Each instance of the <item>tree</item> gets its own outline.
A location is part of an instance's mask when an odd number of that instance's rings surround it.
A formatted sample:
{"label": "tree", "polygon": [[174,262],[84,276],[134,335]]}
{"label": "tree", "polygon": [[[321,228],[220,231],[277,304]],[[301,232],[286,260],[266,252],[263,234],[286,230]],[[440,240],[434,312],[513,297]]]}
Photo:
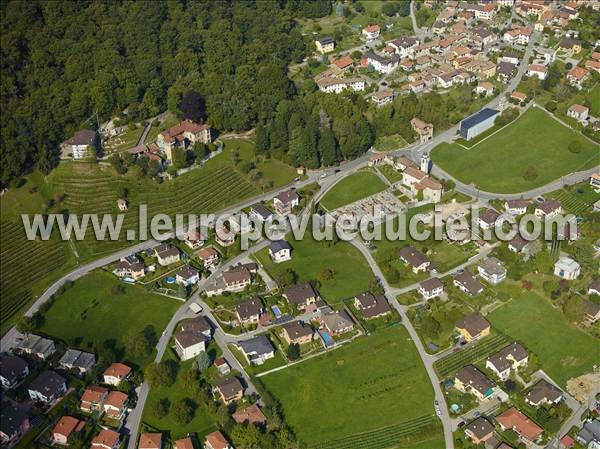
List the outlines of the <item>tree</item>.
{"label": "tree", "polygon": [[536,167],[532,166],[528,166],[523,173],[523,178],[527,181],[534,181],[538,176],[538,171]]}
{"label": "tree", "polygon": [[563,312],[569,320],[574,322],[578,322],[582,321],[585,316],[586,312],[586,307],[584,299],[579,296],[571,296],[566,299],[563,305]]}
{"label": "tree", "polygon": [[580,142],[578,141],[571,141],[568,146],[569,153],[570,152],[574,154],[578,154],[581,152],[582,148],[582,146]]}
{"label": "tree", "polygon": [[544,250],[536,254],[534,258],[534,263],[537,270],[541,273],[550,273],[553,267],[553,261],[551,256],[548,251]]}
{"label": "tree", "polygon": [[232,420],[230,411],[228,406],[224,404],[220,404],[217,409],[216,417],[218,423],[221,428],[229,427],[231,423]]}
{"label": "tree", "polygon": [[428,313],[422,320],[421,327],[424,334],[430,338],[434,339],[439,336],[440,328],[440,323]]}
{"label": "tree", "polygon": [[172,151],[172,162],[173,166],[177,169],[181,169],[187,166],[187,159],[186,150],[185,150],[181,148],[173,148]]}
{"label": "tree", "polygon": [[212,362],[211,358],[210,357],[206,351],[202,351],[198,356],[196,362],[196,366],[197,364],[198,371],[202,372],[209,368],[211,366]]}
{"label": "tree", "polygon": [[155,417],[159,419],[164,418],[168,414],[170,406],[170,401],[166,398],[162,398],[152,403],[152,412]]}
{"label": "tree", "polygon": [[166,361],[162,361],[158,363],[153,363],[148,366],[145,371],[145,379],[151,386],[166,387],[171,386],[175,382],[178,368],[177,363],[171,360]]}
{"label": "tree", "polygon": [[333,131],[327,127],[322,127],[319,132],[318,151],[321,157],[321,164],[324,166],[331,166],[338,162],[337,145]]}
{"label": "tree", "polygon": [[280,274],[277,279],[280,286],[284,288],[291,285],[296,283],[297,279],[297,275],[295,271],[290,268],[285,268]]}
{"label": "tree", "polygon": [[209,153],[208,146],[202,142],[199,141],[194,143],[192,150],[193,151],[194,159],[198,162],[205,158]]}
{"label": "tree", "polygon": [[235,447],[246,447],[250,448],[255,447],[259,447],[260,438],[260,430],[256,426],[252,425],[245,426],[241,424],[236,424],[233,428],[230,434]]}
{"label": "tree", "polygon": [[194,402],[189,398],[183,398],[175,403],[171,408],[171,414],[173,418],[177,423],[182,424],[188,424],[193,419],[195,406]]}
{"label": "tree", "polygon": [[561,77],[561,73],[556,63],[553,63],[549,68],[546,78],[542,81],[541,85],[545,90],[549,90],[556,86],[560,81]]}
{"label": "tree", "polygon": [[255,146],[257,155],[265,155],[269,153],[269,134],[267,128],[261,124],[256,127],[255,136]]}
{"label": "tree", "polygon": [[206,104],[204,98],[199,92],[193,91],[189,91],[184,93],[179,104],[179,109],[181,112],[182,118],[191,120],[195,122],[203,122],[206,118]]}
{"label": "tree", "polygon": [[289,360],[294,361],[300,358],[300,348],[299,344],[295,343],[293,343],[288,346],[286,353]]}
{"label": "tree", "polygon": [[148,325],[141,331],[132,329],[127,335],[125,341],[125,346],[128,352],[135,357],[140,358],[150,354],[158,341],[154,327],[152,325]]}

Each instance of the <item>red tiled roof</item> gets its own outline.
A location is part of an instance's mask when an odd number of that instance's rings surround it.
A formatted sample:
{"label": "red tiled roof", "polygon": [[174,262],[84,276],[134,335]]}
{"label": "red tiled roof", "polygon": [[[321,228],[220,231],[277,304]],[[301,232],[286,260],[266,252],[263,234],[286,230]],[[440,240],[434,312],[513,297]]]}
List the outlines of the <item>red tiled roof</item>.
{"label": "red tiled roof", "polygon": [[131,368],[125,364],[119,363],[113,363],[104,371],[104,376],[112,376],[121,379],[127,376],[131,372]]}
{"label": "red tiled roof", "polygon": [[162,433],[141,433],[138,448],[141,449],[158,449],[162,447]]}
{"label": "red tiled roof", "polygon": [[76,429],[80,422],[79,420],[71,416],[62,416],[54,428],[52,432],[54,434],[58,434],[67,438],[69,437],[72,432]]}
{"label": "red tiled roof", "polygon": [[511,407],[500,415],[496,416],[496,419],[503,427],[512,429],[529,440],[534,441],[542,434],[543,430],[515,407]]}

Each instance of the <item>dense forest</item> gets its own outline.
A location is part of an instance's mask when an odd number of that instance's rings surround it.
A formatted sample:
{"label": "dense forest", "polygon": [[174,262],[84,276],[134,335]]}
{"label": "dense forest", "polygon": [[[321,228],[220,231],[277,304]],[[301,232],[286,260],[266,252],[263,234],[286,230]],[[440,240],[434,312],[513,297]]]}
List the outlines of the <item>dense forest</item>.
{"label": "dense forest", "polygon": [[11,179],[36,167],[47,173],[57,162],[60,143],[78,128],[95,126],[97,114],[101,122],[127,108],[130,119],[151,117],[166,109],[179,113],[183,96],[193,91],[199,99],[212,126],[219,130],[246,130],[260,122],[269,123],[281,101],[295,98],[295,88],[287,77],[287,65],[292,61],[299,61],[306,55],[307,45],[292,18],[322,16],[331,13],[331,1],[184,1],[55,1],[31,0],[2,2],[1,60],[2,68],[1,172],[0,183],[7,184]]}

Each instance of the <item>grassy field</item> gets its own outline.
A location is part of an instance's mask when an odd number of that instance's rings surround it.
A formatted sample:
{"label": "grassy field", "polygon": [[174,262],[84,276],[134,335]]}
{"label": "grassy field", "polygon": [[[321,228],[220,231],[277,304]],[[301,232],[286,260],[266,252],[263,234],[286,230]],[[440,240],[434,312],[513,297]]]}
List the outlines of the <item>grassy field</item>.
{"label": "grassy field", "polygon": [[346,177],[340,181],[326,193],[320,203],[328,210],[334,210],[340,207],[354,202],[384,190],[387,186],[377,175],[369,171],[361,171]]}
{"label": "grassy field", "polygon": [[[142,422],[160,431],[168,434],[171,440],[184,437],[190,432],[198,432],[202,438],[209,433],[218,429],[215,415],[208,409],[206,405],[196,402],[196,408],[192,419],[188,424],[183,424],[176,420],[170,413],[166,416],[158,419],[154,414],[152,410],[153,405],[160,400],[167,399],[171,406],[181,400],[193,396],[186,385],[185,378],[185,372],[191,370],[195,359],[180,363],[176,382],[170,387],[162,387],[155,386],[150,389],[142,417]],[[178,361],[171,351],[167,351],[162,360],[173,360]]]}
{"label": "grassy field", "polygon": [[378,138],[374,146],[376,150],[385,152],[394,150],[405,147],[407,144],[406,140],[399,134],[394,134],[396,135],[384,136]]}
{"label": "grassy field", "polygon": [[591,115],[596,116],[600,115],[600,83],[597,83],[592,90],[588,93],[588,97],[591,105],[590,112]]}
{"label": "grassy field", "polygon": [[[292,260],[277,264],[271,261],[266,248],[257,253],[256,257],[276,281],[280,273],[289,268],[296,272],[299,282],[306,281],[319,281],[320,285],[318,289],[322,297],[330,304],[355,295],[368,289],[373,276],[372,272],[360,252],[348,243],[341,241],[331,246],[326,246],[328,242],[318,242],[309,237],[299,241],[291,241],[292,236],[288,234],[288,242],[293,246]],[[323,279],[322,272],[328,268],[334,269],[334,273],[332,279]]]}
{"label": "grassy field", "polygon": [[598,364],[598,341],[567,321],[562,312],[553,308],[549,301],[533,293],[525,293],[520,297],[494,310],[487,317],[494,327],[503,333],[519,341],[532,352],[538,355],[542,369],[563,387],[568,379],[591,371],[594,364]]}
{"label": "grassy field", "polygon": [[[600,147],[574,131],[561,125],[540,109],[531,108],[518,119],[490,138],[467,150],[457,145],[445,143],[434,148],[431,155],[433,161],[461,181],[468,184],[473,183],[483,190],[500,193],[513,193],[532,189],[546,184],[564,175],[596,165],[600,160]],[[522,176],[528,167],[534,167],[537,171],[537,178],[528,181]],[[571,153],[567,148],[572,141],[580,142],[582,148],[579,154]]]}
{"label": "grassy field", "polygon": [[[261,380],[282,404],[286,420],[293,428],[302,443],[324,447],[363,447],[355,444],[334,445],[334,441],[372,430],[379,429],[429,415],[433,412],[433,391],[416,350],[403,327],[398,326],[376,332],[334,351],[280,371],[263,376]],[[388,442],[375,447],[389,447]]]}
{"label": "grassy field", "polygon": [[[143,287],[125,284],[119,281],[111,274],[100,271],[95,271],[78,280],[63,294],[58,296],[55,302],[44,315],[44,322],[40,332],[65,341],[69,346],[89,350],[113,344],[117,352],[123,351],[123,342],[130,331],[140,331],[148,325],[153,325],[158,337],[181,303],[173,299],[146,292]],[[124,351],[123,360],[142,367],[150,361],[151,356],[136,357]],[[110,290],[116,285],[123,286],[124,292],[116,295]]]}

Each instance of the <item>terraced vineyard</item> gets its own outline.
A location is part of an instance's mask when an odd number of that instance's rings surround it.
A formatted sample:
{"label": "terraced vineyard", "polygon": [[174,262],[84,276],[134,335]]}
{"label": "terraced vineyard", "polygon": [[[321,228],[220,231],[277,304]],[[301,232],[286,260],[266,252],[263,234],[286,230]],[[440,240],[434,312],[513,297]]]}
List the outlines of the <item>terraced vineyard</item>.
{"label": "terraced vineyard", "polygon": [[311,449],[383,449],[395,446],[404,438],[413,435],[422,434],[427,430],[432,427],[434,423],[434,419],[433,415],[423,415],[423,416],[398,424],[370,431],[352,435],[313,446]]}
{"label": "terraced vineyard", "polygon": [[[64,206],[72,213],[117,214],[116,200],[120,187],[126,186],[128,190],[128,199],[130,211],[125,214],[123,225],[124,230],[132,229],[137,232],[139,228],[138,205],[147,204],[149,217],[159,213],[173,216],[178,213],[187,214],[192,213],[196,214],[213,212],[258,193],[257,188],[230,166],[223,166],[210,171],[197,170],[167,183],[159,184],[145,180],[134,182],[115,177],[108,171],[95,170],[88,175],[84,167],[61,173],[52,180],[55,191],[65,192]],[[89,231],[84,241],[78,243],[84,258],[95,257],[132,243],[126,241],[126,233],[121,231],[119,241],[110,241],[107,234],[104,241],[96,240]]]}
{"label": "terraced vineyard", "polygon": [[0,273],[0,289],[2,301],[0,301],[0,324],[4,323],[14,315],[17,310],[33,298],[32,288],[36,282],[53,272],[62,268],[69,262],[68,253],[69,247],[57,239],[51,239],[47,241],[31,241],[27,240],[21,224],[8,221],[3,221],[0,225],[1,268]]}
{"label": "terraced vineyard", "polygon": [[556,199],[558,199],[565,210],[570,213],[577,215],[580,215],[591,210],[592,206],[581,199],[577,197],[571,193],[564,190],[562,190],[556,194]]}
{"label": "terraced vineyard", "polygon": [[434,363],[434,369],[440,377],[444,377],[456,371],[460,368],[464,366],[485,358],[504,347],[509,343],[509,339],[505,336],[501,334],[496,334],[486,338],[470,347],[466,349],[449,355],[439,360]]}

